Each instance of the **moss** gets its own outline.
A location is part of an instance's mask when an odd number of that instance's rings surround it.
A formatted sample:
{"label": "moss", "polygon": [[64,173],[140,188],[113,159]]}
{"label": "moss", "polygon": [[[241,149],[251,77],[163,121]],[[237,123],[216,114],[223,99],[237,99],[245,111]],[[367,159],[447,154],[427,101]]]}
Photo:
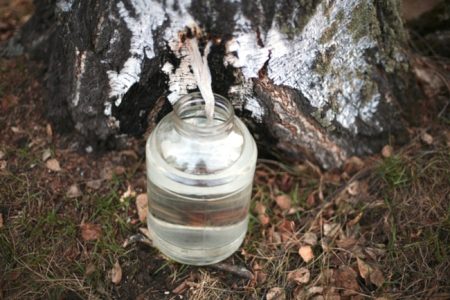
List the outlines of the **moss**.
{"label": "moss", "polygon": [[381,12],[380,17],[379,23],[381,27],[381,30],[385,36],[386,35],[391,38],[391,42],[398,42],[405,43],[408,39],[406,32],[403,27],[403,21],[400,13],[401,9],[399,0],[382,0],[375,2],[377,10]]}
{"label": "moss", "polygon": [[331,1],[327,1],[323,2],[324,12],[324,14],[326,17],[328,21],[330,17],[330,13],[334,3],[334,0],[329,0]]}
{"label": "moss", "polygon": [[337,23],[339,23],[335,20],[323,33],[319,40],[320,43],[323,44],[329,42],[333,36],[334,36],[337,31]]}
{"label": "moss", "polygon": [[361,99],[362,103],[366,103],[372,99],[373,95],[376,95],[374,94],[378,93],[378,85],[372,80],[370,80],[368,78],[364,79],[365,83],[361,91]]}
{"label": "moss", "polygon": [[336,100],[336,96],[334,96],[334,97],[330,99],[330,108],[333,112],[337,114],[338,113],[340,112],[339,106]]}
{"label": "moss", "polygon": [[316,52],[316,59],[314,63],[316,65],[312,68],[320,75],[323,76],[329,73],[330,71],[331,65],[331,61],[334,56],[336,50],[336,46],[332,45],[325,50],[325,52]]}
{"label": "moss", "polygon": [[360,39],[365,36],[371,36],[373,37],[379,34],[378,22],[375,7],[370,3],[358,3],[352,12],[351,19],[348,26],[348,29],[351,33],[354,41],[356,42]]}
{"label": "moss", "polygon": [[328,128],[330,125],[331,127],[331,122],[326,118],[325,114],[324,114],[322,109],[319,109],[317,110],[311,114],[315,119],[323,128]]}
{"label": "moss", "polygon": [[297,35],[301,33],[313,14],[315,13],[317,7],[320,2],[319,0],[300,0],[294,1],[283,1],[275,16],[280,28],[280,31],[286,34],[290,39]]}
{"label": "moss", "polygon": [[338,30],[339,26],[342,22],[344,15],[343,11],[339,11],[336,17],[336,18],[331,24],[323,33],[319,41],[322,44],[329,42],[336,33]]}

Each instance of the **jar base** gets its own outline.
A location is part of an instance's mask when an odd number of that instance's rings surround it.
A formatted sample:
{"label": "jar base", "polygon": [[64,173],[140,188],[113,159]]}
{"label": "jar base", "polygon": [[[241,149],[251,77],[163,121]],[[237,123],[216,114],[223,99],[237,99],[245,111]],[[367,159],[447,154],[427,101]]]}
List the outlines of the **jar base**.
{"label": "jar base", "polygon": [[[245,237],[246,230],[234,240],[224,246],[213,248],[193,249],[181,247],[167,241],[162,238],[153,230],[151,226],[148,226],[150,236],[152,239],[153,245],[161,251],[165,255],[171,259],[180,263],[200,266],[213,264],[221,261],[232,255],[241,245]],[[149,225],[152,223],[153,219],[150,214],[148,221]]]}

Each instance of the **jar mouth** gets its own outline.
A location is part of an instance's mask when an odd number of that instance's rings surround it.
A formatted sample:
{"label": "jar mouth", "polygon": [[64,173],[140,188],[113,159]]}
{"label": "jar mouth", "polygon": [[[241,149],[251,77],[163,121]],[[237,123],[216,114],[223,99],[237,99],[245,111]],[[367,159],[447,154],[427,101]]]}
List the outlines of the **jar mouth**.
{"label": "jar mouth", "polygon": [[205,101],[200,93],[197,92],[188,94],[180,98],[173,106],[174,116],[174,121],[176,128],[186,133],[193,133],[201,135],[214,135],[231,130],[233,125],[234,111],[233,107],[230,101],[221,95],[214,94],[215,103],[214,104],[214,113],[212,122],[208,122],[205,109]]}

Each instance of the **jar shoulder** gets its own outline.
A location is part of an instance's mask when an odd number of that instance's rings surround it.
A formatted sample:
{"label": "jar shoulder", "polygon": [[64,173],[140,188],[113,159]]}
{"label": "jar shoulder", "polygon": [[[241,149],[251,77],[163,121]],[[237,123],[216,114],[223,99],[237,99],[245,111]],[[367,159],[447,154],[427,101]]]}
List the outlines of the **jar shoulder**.
{"label": "jar shoulder", "polygon": [[239,118],[234,117],[233,124],[229,131],[224,134],[206,136],[197,136],[194,134],[185,134],[181,132],[175,127],[169,114],[162,120],[148,138],[147,145],[147,155],[159,160],[183,172],[194,174],[205,174],[217,172],[230,167],[245,156],[245,162],[254,164],[253,160],[256,160],[256,145],[253,138],[244,124]]}

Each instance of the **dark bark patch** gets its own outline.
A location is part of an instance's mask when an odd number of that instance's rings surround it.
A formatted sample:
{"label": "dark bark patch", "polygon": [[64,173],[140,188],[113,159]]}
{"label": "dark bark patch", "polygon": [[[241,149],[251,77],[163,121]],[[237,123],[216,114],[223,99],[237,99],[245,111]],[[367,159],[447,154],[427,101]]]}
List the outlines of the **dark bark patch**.
{"label": "dark bark patch", "polygon": [[212,45],[210,53],[208,56],[208,63],[210,68],[212,80],[212,88],[214,92],[226,96],[230,88],[235,82],[234,72],[234,68],[231,66],[224,67],[223,58],[225,54],[225,41],[223,41],[218,45]]}
{"label": "dark bark patch", "polygon": [[321,0],[286,0],[279,3],[275,17],[280,27],[281,31],[288,35],[288,37],[292,38],[301,32],[308,22],[310,18],[314,13]]}
{"label": "dark bark patch", "polygon": [[142,73],[147,75],[141,78],[140,82],[133,85],[124,96],[121,103],[118,107],[113,106],[112,113],[115,118],[120,122],[120,129],[122,133],[124,133],[135,136],[140,136],[145,133],[148,126],[148,117],[149,113],[153,108],[158,99],[163,95],[167,89],[168,76],[159,70],[160,62],[160,58],[154,58],[153,60],[145,59]]}
{"label": "dark bark patch", "polygon": [[235,23],[234,18],[238,8],[237,3],[232,3],[222,0],[215,1],[207,0],[193,0],[190,8],[190,12],[197,21],[199,21],[200,25],[205,28],[206,32],[212,35],[221,37],[225,35],[232,35]]}

